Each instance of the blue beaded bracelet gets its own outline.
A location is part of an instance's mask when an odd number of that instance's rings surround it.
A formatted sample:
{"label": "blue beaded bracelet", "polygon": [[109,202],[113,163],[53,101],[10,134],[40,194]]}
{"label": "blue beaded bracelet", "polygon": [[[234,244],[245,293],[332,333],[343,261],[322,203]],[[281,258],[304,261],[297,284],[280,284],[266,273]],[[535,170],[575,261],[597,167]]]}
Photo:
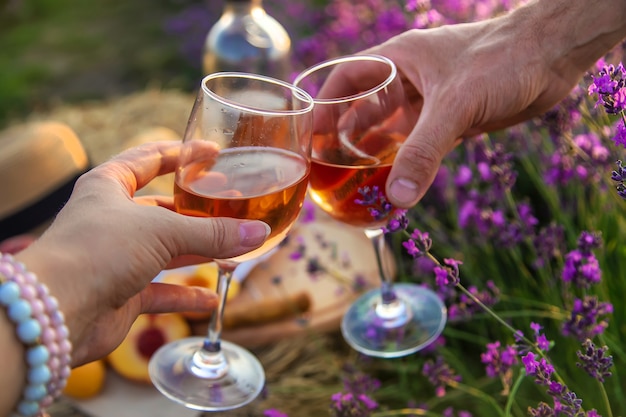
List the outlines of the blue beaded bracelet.
{"label": "blue beaded bracelet", "polygon": [[62,313],[58,309],[58,304],[55,298],[51,296],[44,284],[38,282],[35,275],[27,271],[22,264],[14,260],[11,255],[0,253],[0,305],[5,307],[8,319],[15,324],[17,338],[25,345],[25,360],[28,367],[25,386],[14,414],[18,416],[29,417],[42,415],[42,410],[49,405],[61,394],[70,372],[70,360],[71,346]]}

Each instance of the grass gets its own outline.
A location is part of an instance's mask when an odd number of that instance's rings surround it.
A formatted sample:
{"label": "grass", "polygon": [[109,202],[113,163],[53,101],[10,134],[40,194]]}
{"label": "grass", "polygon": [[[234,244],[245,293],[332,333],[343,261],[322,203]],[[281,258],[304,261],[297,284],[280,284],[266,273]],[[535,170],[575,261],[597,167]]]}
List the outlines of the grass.
{"label": "grass", "polygon": [[197,75],[188,63],[179,58],[176,44],[163,30],[164,21],[183,7],[180,0],[137,0],[133,1],[111,0],[72,1],[68,0],[0,0],[0,126],[38,109],[45,109],[61,102],[75,102],[87,99],[97,99],[137,91],[151,85],[187,89]]}

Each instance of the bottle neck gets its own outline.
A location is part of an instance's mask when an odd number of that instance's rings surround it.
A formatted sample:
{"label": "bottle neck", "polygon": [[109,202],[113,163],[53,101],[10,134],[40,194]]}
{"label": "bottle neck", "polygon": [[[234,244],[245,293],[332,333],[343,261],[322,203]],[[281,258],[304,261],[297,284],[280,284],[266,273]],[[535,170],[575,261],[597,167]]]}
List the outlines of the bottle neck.
{"label": "bottle neck", "polygon": [[245,12],[249,12],[255,9],[263,9],[262,0],[226,0],[224,4],[224,12],[235,12],[240,13]]}

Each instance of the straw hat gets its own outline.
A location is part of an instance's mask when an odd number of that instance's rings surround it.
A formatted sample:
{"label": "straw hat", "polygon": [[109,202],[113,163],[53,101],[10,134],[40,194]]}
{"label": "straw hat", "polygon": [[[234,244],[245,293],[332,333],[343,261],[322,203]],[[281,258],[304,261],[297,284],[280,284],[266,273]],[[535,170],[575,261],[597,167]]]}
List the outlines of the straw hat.
{"label": "straw hat", "polygon": [[0,240],[23,233],[29,232],[53,218],[70,196],[75,180],[90,167],[89,160],[79,138],[69,126],[59,122],[45,121],[12,127],[0,132]]}

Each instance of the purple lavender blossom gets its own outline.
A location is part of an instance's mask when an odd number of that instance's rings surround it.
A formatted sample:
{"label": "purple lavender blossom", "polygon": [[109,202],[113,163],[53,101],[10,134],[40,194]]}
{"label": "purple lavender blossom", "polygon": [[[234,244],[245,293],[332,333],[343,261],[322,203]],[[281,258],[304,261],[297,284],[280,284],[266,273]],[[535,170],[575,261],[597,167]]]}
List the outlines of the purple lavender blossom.
{"label": "purple lavender blossom", "polygon": [[438,265],[433,268],[435,275],[435,280],[436,284],[440,287],[453,287],[457,285],[460,281],[460,275],[459,266],[462,262],[454,259],[448,258],[443,259],[443,265]]}
{"label": "purple lavender blossom", "polygon": [[394,212],[393,216],[389,220],[386,226],[382,227],[385,234],[396,232],[402,230],[406,230],[409,224],[409,220],[407,216],[407,210],[402,209],[402,210],[399,209]]}
{"label": "purple lavender blossom", "polygon": [[587,90],[590,95],[598,94],[598,99],[595,106],[603,106],[607,113],[612,114],[617,114],[626,109],[625,105],[624,94],[626,71],[621,63],[616,67],[612,65],[607,65],[601,69],[598,75],[593,77],[593,82]]}
{"label": "purple lavender blossom", "polygon": [[544,176],[545,182],[549,185],[566,185],[572,181],[576,174],[575,168],[576,164],[575,157],[569,150],[562,148],[551,154],[546,162],[547,166]]}
{"label": "purple lavender blossom", "polygon": [[540,402],[537,408],[531,408],[529,407],[528,411],[531,417],[553,417],[556,415],[554,410],[546,403],[544,402]]}
{"label": "purple lavender blossom", "polygon": [[446,386],[452,383],[461,381],[461,376],[455,374],[454,370],[447,364],[442,356],[438,356],[434,362],[431,358],[425,362],[422,369],[422,374],[427,377],[429,381],[435,388],[435,393],[437,397],[441,397],[445,395],[446,391]]}
{"label": "purple lavender blossom", "polygon": [[535,377],[535,382],[540,385],[549,386],[551,381],[551,378],[555,371],[553,365],[549,363],[546,359],[541,357],[538,360],[536,355],[532,352],[528,352],[525,356],[522,357],[522,362],[525,368],[527,374]]}
{"label": "purple lavender blossom", "polygon": [[473,177],[472,170],[468,166],[463,164],[457,168],[457,174],[455,177],[454,182],[457,187],[463,187],[469,185]]}
{"label": "purple lavender blossom", "polygon": [[545,335],[541,331],[543,327],[537,323],[531,321],[530,328],[533,330],[535,338],[535,342],[538,348],[546,353],[550,347],[550,343],[547,339]]}
{"label": "purple lavender blossom", "polygon": [[600,347],[596,347],[590,339],[587,339],[583,344],[582,349],[577,352],[577,356],[580,362],[575,363],[577,366],[583,369],[592,377],[602,383],[604,382],[606,378],[612,375],[610,370],[613,365],[613,359],[611,355],[606,355],[608,348],[607,346]]}
{"label": "purple lavender blossom", "polygon": [[602,245],[602,240],[600,234],[591,232],[583,231],[580,235],[577,241],[577,246],[582,253],[586,255],[590,254],[593,249],[599,249]]}
{"label": "purple lavender blossom", "polygon": [[577,249],[568,252],[565,257],[565,263],[562,272],[562,278],[564,282],[571,283],[578,288],[587,289],[601,281],[602,273],[599,263],[592,250],[601,247],[602,241],[599,234],[583,231],[578,239],[577,245]]}
{"label": "purple lavender blossom", "polygon": [[618,195],[623,199],[626,199],[626,169],[623,167],[621,159],[616,162],[617,168],[612,173],[611,177],[614,182],[616,182],[616,187]]}
{"label": "purple lavender blossom", "polygon": [[428,232],[422,232],[418,229],[414,229],[410,236],[410,239],[404,242],[403,243],[403,247],[407,250],[408,254],[415,258],[426,255],[429,251],[432,246],[432,241],[429,236]]}
{"label": "purple lavender blossom", "polygon": [[615,144],[615,146],[620,147],[626,148],[626,128],[625,124],[624,119],[621,119],[616,122],[615,127],[615,134],[612,139]]}
{"label": "purple lavender blossom", "polygon": [[499,377],[507,390],[510,385],[512,377],[511,368],[518,363],[517,352],[514,346],[510,345],[502,347],[500,341],[497,341],[492,343],[488,343],[486,352],[481,354],[481,361],[485,366],[487,376],[493,378]]}
{"label": "purple lavender blossom", "polygon": [[372,399],[366,394],[344,393],[339,392],[331,396],[331,400],[330,415],[333,417],[368,417],[371,415],[371,411],[376,409],[378,406],[377,402]]}
{"label": "purple lavender blossom", "polygon": [[608,324],[607,316],[613,312],[613,307],[611,303],[598,301],[597,297],[593,296],[586,296],[582,299],[575,298],[573,305],[570,318],[563,323],[562,332],[564,336],[571,336],[583,343],[586,339],[590,339],[604,332]]}
{"label": "purple lavender blossom", "polygon": [[[521,358],[527,374],[533,376],[536,384],[547,387],[547,393],[553,398],[554,404],[553,408],[542,402],[537,409],[529,409],[530,414],[534,416],[555,416],[559,415],[576,417],[581,415],[582,409],[582,400],[578,398],[575,393],[562,384],[552,379],[555,372],[554,366],[544,358],[536,356],[533,352],[529,352]],[[552,410],[552,414],[548,413]]]}
{"label": "purple lavender blossom", "polygon": [[[506,152],[502,144],[496,144],[491,147],[486,139],[477,138],[468,144],[473,147],[473,152],[468,153],[474,158],[465,165],[461,165],[454,182],[456,187],[459,211],[458,216],[459,228],[467,230],[468,234],[475,232],[484,239],[490,241],[495,240],[499,246],[506,248],[514,247],[528,236],[533,236],[538,221],[528,204],[522,203],[513,211],[507,206],[507,196],[516,181],[517,173],[513,168],[513,155]],[[469,166],[476,166],[476,174],[472,173]]]}
{"label": "purple lavender blossom", "polygon": [[570,142],[557,138],[557,150],[548,157],[547,161],[548,167],[547,171],[544,175],[546,182],[551,185],[565,185],[573,181],[586,184],[599,182],[609,165],[609,151],[598,134],[591,132],[576,134]]}
{"label": "purple lavender blossom", "polygon": [[584,255],[578,250],[573,250],[566,254],[565,258],[565,262],[562,273],[562,278],[564,282],[568,282],[573,284],[577,287],[583,289],[588,289],[594,284],[596,284],[601,281],[601,270],[597,259],[594,254]]}
{"label": "purple lavender blossom", "polygon": [[357,205],[367,206],[369,212],[375,220],[382,220],[390,216],[394,210],[394,208],[387,200],[383,192],[380,191],[378,186],[374,186],[371,188],[368,186],[357,189],[362,198],[354,200]]}

